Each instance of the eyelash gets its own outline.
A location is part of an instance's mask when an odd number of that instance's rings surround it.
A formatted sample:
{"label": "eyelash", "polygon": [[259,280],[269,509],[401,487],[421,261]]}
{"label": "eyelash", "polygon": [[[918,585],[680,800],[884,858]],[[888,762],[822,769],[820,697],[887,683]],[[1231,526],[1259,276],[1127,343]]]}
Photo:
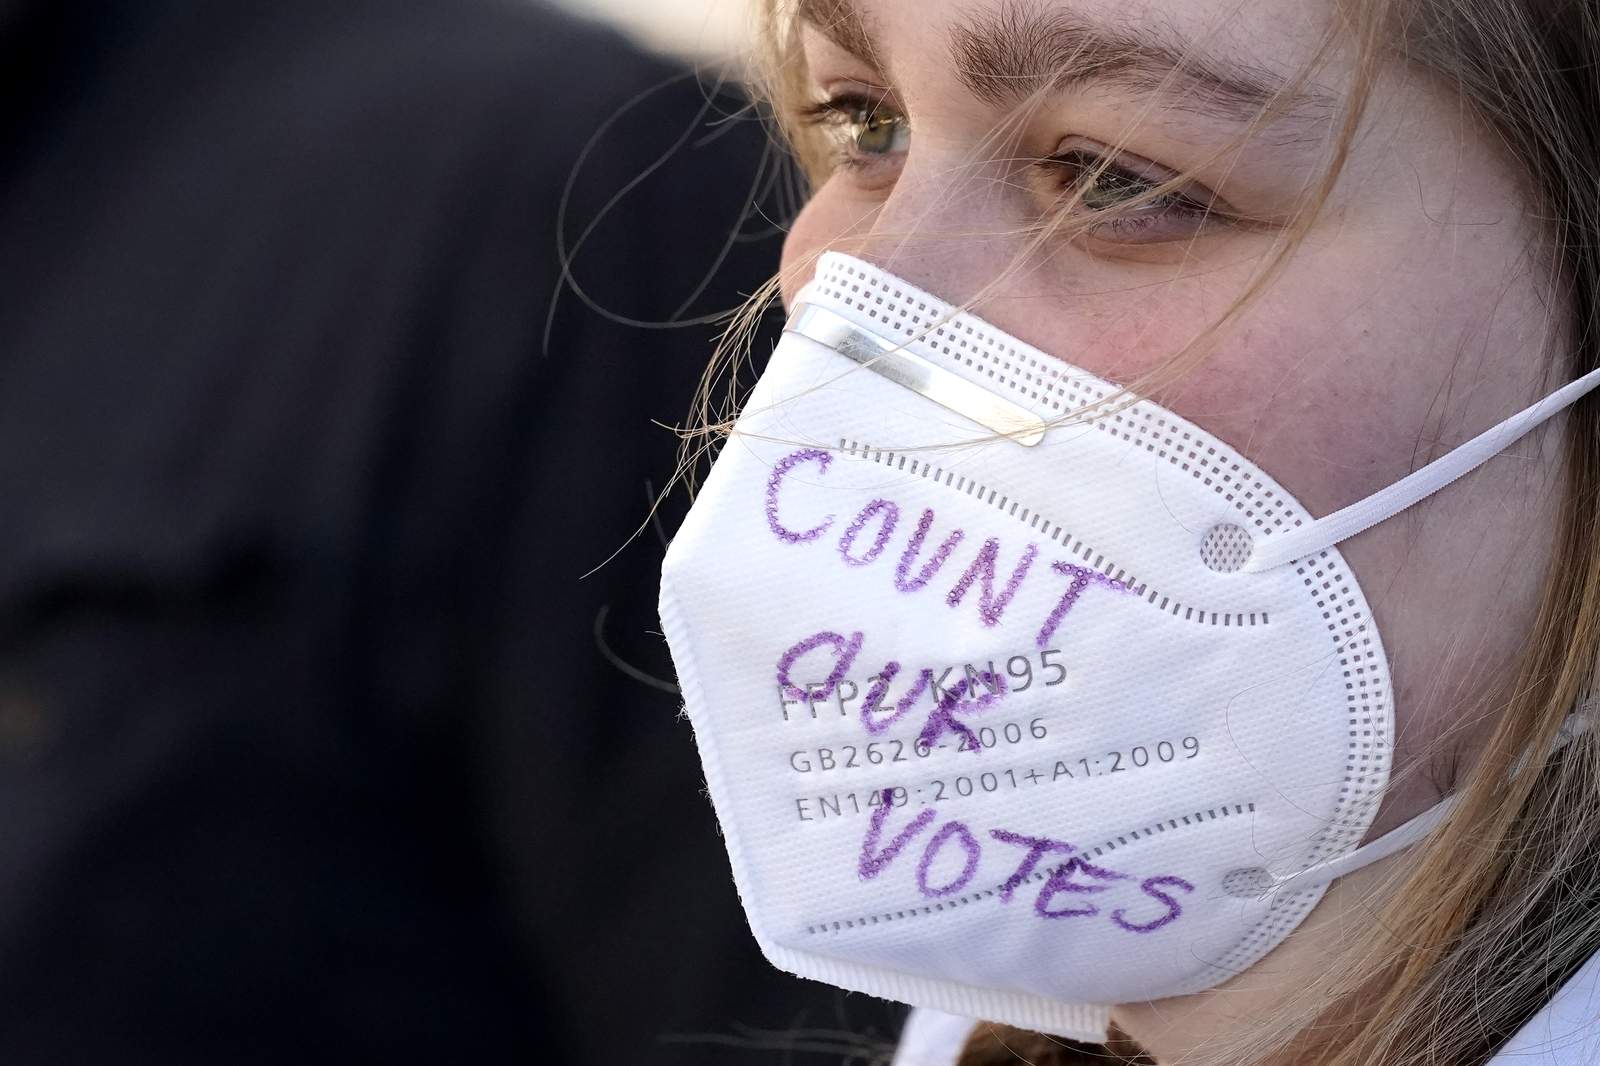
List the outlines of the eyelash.
{"label": "eyelash", "polygon": [[[852,92],[842,93],[805,107],[797,117],[803,125],[815,128],[829,128],[850,135],[837,137],[842,141],[835,154],[834,167],[859,172],[890,166],[892,153],[865,153],[858,150],[859,134],[850,132],[880,117],[906,131],[906,118],[886,105],[885,99]],[[1130,214],[1116,215],[1116,205],[1100,209],[1105,216],[1089,224],[1088,233],[1126,242],[1147,236],[1159,225],[1178,222],[1193,228],[1233,222],[1213,196],[1197,197],[1175,189],[1142,203]],[[1170,176],[1147,176],[1087,148],[1073,148],[1033,162],[1029,166],[1036,174],[1071,174],[1074,179],[1061,183],[1051,198],[1058,203],[1068,198],[1076,184],[1092,175],[1097,184],[1103,183],[1127,191],[1134,199],[1170,180]],[[1086,189],[1077,202],[1083,207],[1090,189]],[[1155,164],[1145,163],[1147,167],[1158,169]]]}
{"label": "eyelash", "polygon": [[[1091,226],[1110,229],[1118,238],[1129,239],[1161,223],[1180,220],[1199,225],[1230,221],[1211,196],[1202,200],[1181,190],[1172,190],[1146,200],[1133,209],[1138,214],[1116,215],[1117,205],[1097,209],[1087,202],[1091,188],[1086,188],[1078,196],[1078,204],[1092,211],[1101,210],[1108,215]],[[1034,162],[1031,166],[1046,174],[1065,172],[1071,177],[1062,183],[1056,199],[1065,200],[1089,179],[1128,191],[1130,200],[1142,197],[1171,180],[1170,176],[1143,175],[1128,166],[1121,165],[1090,149],[1074,148]]]}
{"label": "eyelash", "polygon": [[[874,98],[862,93],[843,93],[805,107],[798,116],[801,124],[815,128],[828,128],[846,132],[880,118],[898,124],[902,130],[906,128],[906,118],[888,106],[882,98]],[[840,137],[844,142],[835,153],[834,165],[842,169],[863,170],[882,165],[884,160],[859,151],[855,147],[856,137]]]}

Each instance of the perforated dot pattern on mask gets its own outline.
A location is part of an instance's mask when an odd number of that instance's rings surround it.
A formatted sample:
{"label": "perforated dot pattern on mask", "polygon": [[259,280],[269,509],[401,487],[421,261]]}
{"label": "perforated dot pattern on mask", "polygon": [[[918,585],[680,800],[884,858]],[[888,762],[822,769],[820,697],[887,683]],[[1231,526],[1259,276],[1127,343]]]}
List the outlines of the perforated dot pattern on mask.
{"label": "perforated dot pattern on mask", "polygon": [[1248,533],[1241,527],[1228,523],[1222,523],[1208,530],[1201,543],[1200,552],[1201,561],[1208,568],[1219,573],[1232,573],[1241,570],[1252,554],[1253,542]]}
{"label": "perforated dot pattern on mask", "polygon": [[1269,890],[1275,882],[1269,871],[1261,867],[1248,867],[1231,870],[1222,878],[1222,886],[1225,893],[1236,898],[1251,899],[1257,898]]}

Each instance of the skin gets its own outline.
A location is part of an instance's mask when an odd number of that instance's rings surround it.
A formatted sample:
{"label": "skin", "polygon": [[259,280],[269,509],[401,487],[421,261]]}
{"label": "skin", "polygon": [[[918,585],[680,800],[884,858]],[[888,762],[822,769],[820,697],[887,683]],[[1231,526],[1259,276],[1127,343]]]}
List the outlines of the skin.
{"label": "skin", "polygon": [[[857,8],[874,56],[840,46],[838,30],[805,29],[805,58],[816,99],[865,91],[907,119],[910,135],[874,139],[843,123],[834,128],[842,156],[870,157],[835,170],[796,219],[785,248],[784,297],[790,303],[822,250],[860,255],[953,302],[968,302],[1000,328],[1110,380],[1127,384],[1162,368],[1240,298],[1283,237],[1296,205],[1320,178],[1333,126],[1284,120],[1248,136],[1238,123],[1173,107],[1172,97],[1105,82],[1038,94],[1024,105],[981,98],[955,74],[951,35],[1005,0],[860,0]],[[1421,71],[1387,67],[1329,200],[1288,264],[1245,309],[1210,335],[1202,362],[1153,395],[1258,462],[1317,516],[1364,497],[1534,401],[1560,381],[1538,241],[1514,164],[1450,92]],[[1340,546],[1374,608],[1396,683],[1397,772],[1369,840],[1430,807],[1472,759],[1507,688],[1533,617],[1555,523],[1561,458],[1556,433],[1536,433],[1432,499]],[[1181,1063],[1217,1036],[1270,1011],[1277,998],[1312,981],[1354,926],[1378,907],[1404,853],[1335,882],[1304,926],[1252,969],[1214,990],[1184,998],[1118,1006],[1113,1018],[1164,1065]],[[1087,236],[1053,238],[1028,255],[1029,230],[1056,209],[1067,181],[1036,163],[1066,144],[1116,145],[1165,171],[1190,172],[1241,221],[1204,224],[1168,214],[1134,235],[1104,226]],[[1310,61],[1333,10],[1302,0],[1051,0],[1047,6],[1095,23],[1167,27],[1216,59],[1292,78]],[[1351,83],[1350,57],[1338,52],[1314,74],[1317,89],[1337,99]]]}

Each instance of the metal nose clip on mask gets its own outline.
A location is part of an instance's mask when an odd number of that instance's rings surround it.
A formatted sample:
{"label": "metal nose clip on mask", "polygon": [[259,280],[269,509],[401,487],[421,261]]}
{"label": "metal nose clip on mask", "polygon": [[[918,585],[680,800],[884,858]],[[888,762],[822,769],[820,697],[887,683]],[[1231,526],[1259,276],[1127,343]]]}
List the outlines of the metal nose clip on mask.
{"label": "metal nose clip on mask", "polygon": [[[1393,710],[1389,665],[1366,598],[1335,545],[1470,470],[1600,382],[1593,373],[1366,501],[1318,520],[1254,463],[1189,421],[1029,346],[861,261],[830,253],[802,294],[787,331],[665,559],[660,611],[748,920],[767,958],[794,974],[913,1004],[1085,1039],[1104,1034],[1106,1005],[1179,995],[1216,985],[1262,958],[1303,920],[1332,879],[1416,841],[1444,816],[1445,805],[1362,847],[1390,775]],[[1100,406],[1100,416],[1063,424],[1059,416]]]}

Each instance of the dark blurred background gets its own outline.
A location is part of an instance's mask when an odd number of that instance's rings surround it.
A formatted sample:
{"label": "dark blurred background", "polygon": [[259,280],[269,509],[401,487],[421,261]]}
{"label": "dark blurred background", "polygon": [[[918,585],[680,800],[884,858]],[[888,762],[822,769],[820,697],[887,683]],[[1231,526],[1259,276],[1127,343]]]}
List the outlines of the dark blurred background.
{"label": "dark blurred background", "polygon": [[[714,54],[743,16],[687,0],[612,0],[612,12],[683,15],[646,31],[646,43],[702,48],[693,65],[531,0],[278,0],[274,3],[0,0],[0,994],[0,1063],[518,1062],[703,1064],[869,1062],[849,1034],[892,1038],[898,1010],[775,972],[746,931],[654,614],[660,553],[687,504],[680,491],[650,520],[651,499],[672,480],[680,425],[719,328],[703,318],[731,309],[775,270],[790,176]],[[565,278],[559,248],[579,249]]]}

